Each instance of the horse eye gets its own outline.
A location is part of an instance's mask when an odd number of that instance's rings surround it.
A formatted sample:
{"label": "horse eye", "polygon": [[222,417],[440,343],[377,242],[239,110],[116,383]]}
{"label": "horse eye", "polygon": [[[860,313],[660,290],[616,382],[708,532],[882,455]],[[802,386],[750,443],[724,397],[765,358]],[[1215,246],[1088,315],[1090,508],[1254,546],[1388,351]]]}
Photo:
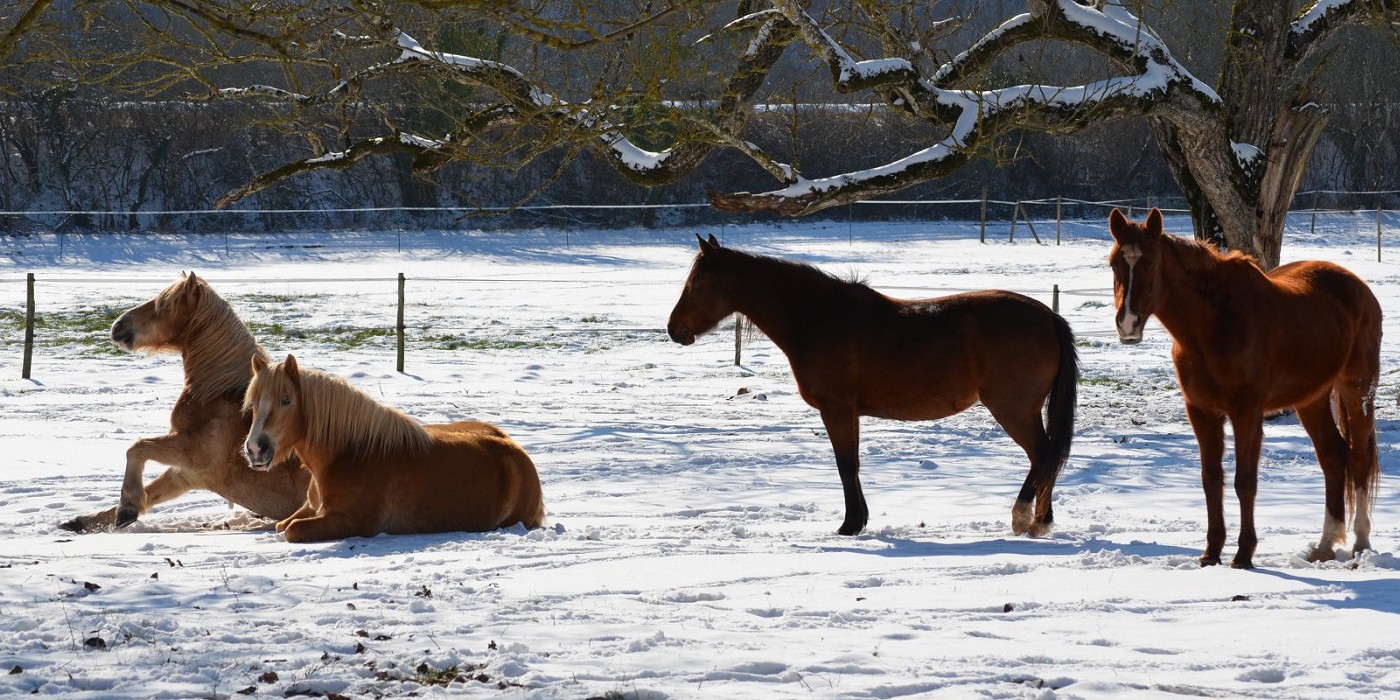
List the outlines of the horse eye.
{"label": "horse eye", "polygon": [[292,401],[291,396],[284,396],[281,400],[281,406],[286,407],[291,405]]}

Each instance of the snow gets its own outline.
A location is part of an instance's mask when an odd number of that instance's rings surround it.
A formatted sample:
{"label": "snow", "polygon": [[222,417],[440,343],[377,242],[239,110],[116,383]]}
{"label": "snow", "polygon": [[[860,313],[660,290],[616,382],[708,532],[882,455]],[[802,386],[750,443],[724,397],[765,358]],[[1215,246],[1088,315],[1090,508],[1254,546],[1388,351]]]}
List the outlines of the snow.
{"label": "snow", "polygon": [[1317,0],[1314,4],[1301,14],[1294,23],[1291,30],[1293,34],[1305,34],[1310,31],[1315,23],[1323,19],[1332,11],[1350,4],[1356,0]]}
{"label": "snow", "polygon": [[1231,142],[1231,148],[1237,160],[1242,168],[1248,168],[1253,166],[1262,155],[1262,151],[1257,147],[1251,144],[1245,143]]}
{"label": "snow", "polygon": [[[8,312],[22,310],[24,273],[35,272],[41,315],[138,304],[191,268],[207,278],[247,321],[284,325],[290,335],[262,339],[269,349],[342,376],[426,422],[473,418],[497,422],[533,454],[546,490],[548,528],[379,538],[290,546],[259,521],[207,494],[186,494],[121,532],[69,535],[55,523],[115,503],[127,444],[163,432],[182,379],[178,357],[113,353],[101,334],[54,345],[41,327],[33,381],[19,380],[19,338],[7,333],[0,356],[0,447],[8,457],[0,483],[0,672],[0,695],[92,698],[281,696],[871,698],[1379,697],[1400,688],[1399,506],[1391,480],[1397,465],[1400,276],[1394,262],[1374,263],[1374,214],[1319,216],[1316,234],[1289,233],[1284,257],[1333,259],[1369,279],[1389,312],[1376,418],[1384,477],[1375,510],[1374,552],[1317,565],[1301,559],[1322,526],[1321,477],[1305,434],[1292,417],[1267,423],[1259,497],[1260,545],[1253,572],[1195,565],[1205,532],[1196,450],[1174,380],[1168,336],[1154,321],[1137,347],[1116,343],[1103,221],[1066,225],[1064,246],[977,240],[977,223],[804,223],[672,230],[287,234],[212,236],[67,236],[60,255],[54,236],[0,239],[0,287]],[[840,486],[818,416],[798,397],[784,356],[760,336],[749,340],[734,367],[732,329],[680,348],[661,331],[693,256],[696,233],[721,235],[727,244],[868,277],[874,287],[905,298],[1001,286],[1049,301],[1052,284],[1078,336],[1083,370],[1074,453],[1056,488],[1056,532],[1040,540],[1010,534],[1009,511],[1026,469],[1024,456],[980,407],[933,424],[864,420],[861,448],[871,528],[853,539],[833,534],[842,516]],[[391,342],[343,343],[336,329],[393,326],[397,272],[407,275],[407,372],[396,373]],[[1233,552],[1237,506],[1225,500]],[[1189,231],[1185,219],[1168,217],[1168,230]],[[455,350],[432,338],[460,338]]]}

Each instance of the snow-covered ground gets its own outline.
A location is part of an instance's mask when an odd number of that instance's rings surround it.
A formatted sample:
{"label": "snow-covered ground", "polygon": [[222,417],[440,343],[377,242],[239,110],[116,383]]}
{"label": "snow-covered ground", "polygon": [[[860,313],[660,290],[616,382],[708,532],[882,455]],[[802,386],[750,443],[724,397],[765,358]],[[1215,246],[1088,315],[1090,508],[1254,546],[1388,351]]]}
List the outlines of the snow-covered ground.
{"label": "snow-covered ground", "polygon": [[[1284,257],[1334,259],[1371,281],[1388,314],[1378,419],[1383,468],[1372,554],[1319,565],[1301,558],[1322,527],[1322,482],[1309,442],[1292,417],[1267,424],[1258,514],[1262,540],[1252,571],[1197,567],[1205,520],[1196,454],[1169,359],[1170,339],[1154,321],[1140,347],[1119,346],[1112,332],[1105,225],[1096,221],[1068,228],[1063,246],[977,241],[976,224],[795,224],[700,230],[198,237],[77,236],[55,237],[0,240],[0,288],[5,324],[0,366],[0,694],[96,698],[482,696],[561,698],[980,697],[1378,697],[1400,690],[1400,509],[1395,493],[1400,387],[1400,250],[1375,263],[1373,215],[1334,216],[1288,237]],[[146,299],[191,268],[210,279],[276,356],[289,351],[428,422],[475,418],[499,423],[535,457],[544,484],[550,524],[545,530],[388,537],[296,546],[207,493],[186,495],[120,532],[70,535],[55,524],[115,503],[128,443],[162,433],[182,380],[178,357],[122,355],[106,341],[103,317]],[[1074,453],[1056,488],[1056,532],[1043,540],[1011,535],[1009,511],[1027,467],[1023,455],[980,407],[938,423],[863,422],[862,464],[872,521],[866,535],[835,536],[842,513],[840,485],[818,416],[798,398],[783,355],[760,336],[747,340],[741,367],[733,364],[733,332],[722,330],[685,349],[669,342],[662,329],[694,253],[694,232],[722,235],[732,245],[865,276],[873,287],[906,298],[998,286],[1050,300],[1052,286],[1079,337],[1083,370]],[[36,272],[41,326],[31,382],[19,380],[24,272]],[[392,338],[397,272],[407,275],[407,372],[395,373]],[[1234,549],[1236,502],[1227,494],[1228,556]]]}

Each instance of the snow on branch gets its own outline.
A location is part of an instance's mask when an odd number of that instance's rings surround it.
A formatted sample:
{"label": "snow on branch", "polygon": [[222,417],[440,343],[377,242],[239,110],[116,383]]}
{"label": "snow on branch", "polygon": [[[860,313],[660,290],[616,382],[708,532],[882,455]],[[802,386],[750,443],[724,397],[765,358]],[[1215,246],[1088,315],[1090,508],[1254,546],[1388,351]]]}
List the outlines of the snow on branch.
{"label": "snow on branch", "polygon": [[1311,53],[1328,38],[1344,27],[1357,24],[1395,25],[1400,24],[1400,5],[1391,0],[1316,0],[1313,4],[1302,11],[1289,28],[1289,53],[1295,60],[1300,61]]}
{"label": "snow on branch", "polygon": [[[881,88],[893,103],[950,128],[940,143],[878,167],[816,179],[799,176],[784,189],[763,193],[711,194],[714,206],[731,211],[766,211],[792,216],[801,215],[894,191],[947,174],[963,164],[976,151],[1013,129],[1026,127],[1067,132],[1116,116],[1153,113],[1196,122],[1213,119],[1221,100],[1218,94],[1173,58],[1166,46],[1116,0],[1107,1],[1100,10],[1067,0],[1032,3],[1033,12],[1006,21],[926,79],[903,58],[857,61],[792,0],[773,0],[775,4],[796,27],[804,43],[829,65],[838,92],[857,86]],[[987,90],[955,89],[947,83],[961,82],[1016,44],[1045,38],[1074,41],[1102,53],[1136,73],[1078,86],[1026,85]]]}

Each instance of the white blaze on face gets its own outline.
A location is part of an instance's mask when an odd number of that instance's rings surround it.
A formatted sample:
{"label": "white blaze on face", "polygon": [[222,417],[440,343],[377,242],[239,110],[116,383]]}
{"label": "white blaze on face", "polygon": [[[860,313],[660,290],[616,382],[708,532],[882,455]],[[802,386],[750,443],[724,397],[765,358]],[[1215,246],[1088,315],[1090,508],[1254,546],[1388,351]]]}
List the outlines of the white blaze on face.
{"label": "white blaze on face", "polygon": [[254,408],[254,419],[245,442],[245,449],[251,454],[257,454],[257,439],[264,431],[266,421],[272,405],[272,400],[268,397],[261,397]]}
{"label": "white blaze on face", "polygon": [[1121,307],[1121,312],[1118,322],[1118,331],[1120,338],[1133,339],[1140,336],[1139,317],[1132,309],[1132,295],[1135,267],[1142,257],[1142,250],[1136,244],[1122,247],[1122,257],[1127,267],[1127,273],[1124,298]]}

